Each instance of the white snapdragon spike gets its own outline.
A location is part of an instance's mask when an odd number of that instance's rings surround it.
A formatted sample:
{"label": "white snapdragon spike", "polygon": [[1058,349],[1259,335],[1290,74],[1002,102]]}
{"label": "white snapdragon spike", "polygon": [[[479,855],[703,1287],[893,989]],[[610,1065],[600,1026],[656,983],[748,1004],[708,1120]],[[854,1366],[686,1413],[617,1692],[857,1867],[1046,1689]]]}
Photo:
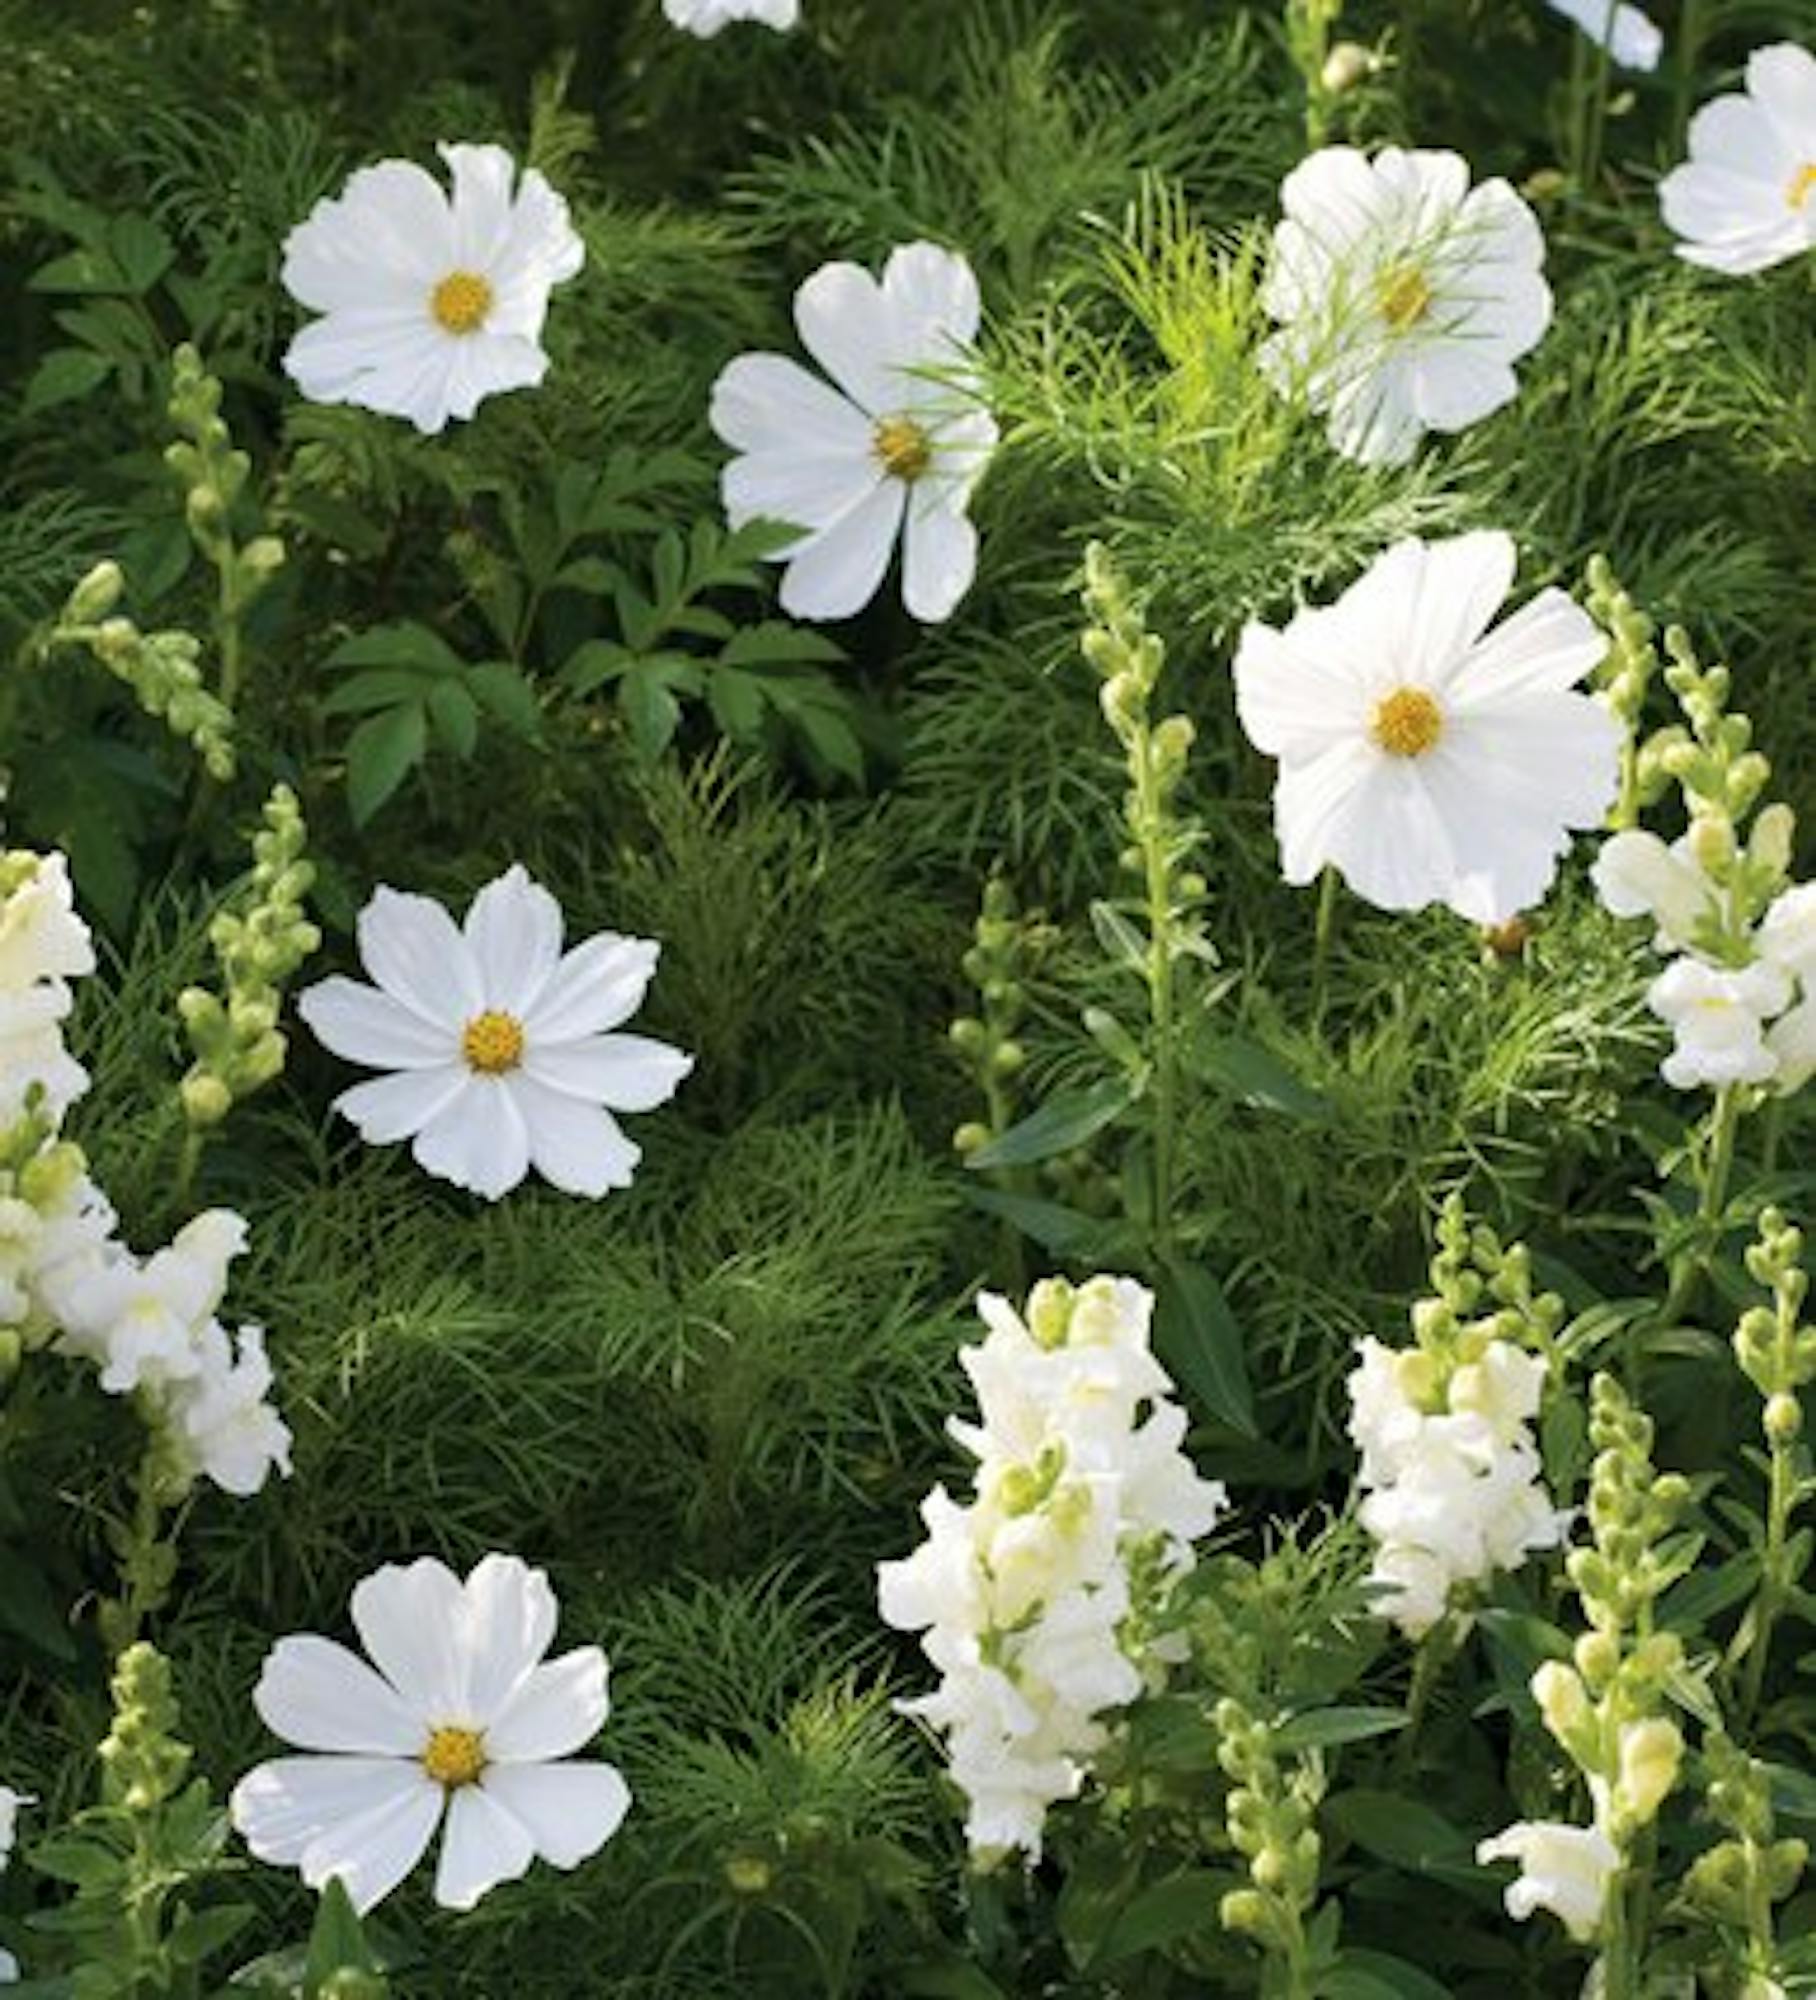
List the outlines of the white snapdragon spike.
{"label": "white snapdragon spike", "polygon": [[1656,68],[1663,50],[1663,33],[1647,14],[1625,0],[1545,0],[1551,10],[1571,21],[1598,45],[1606,49],[1616,65],[1633,71],[1649,72]]}
{"label": "white snapdragon spike", "polygon": [[1619,1855],[1610,1838],[1598,1827],[1579,1828],[1562,1822],[1519,1822],[1477,1845],[1476,1859],[1479,1866],[1506,1859],[1518,1862],[1521,1873],[1504,1890],[1505,1907],[1515,1920],[1526,1920],[1538,1909],[1548,1909],[1563,1922],[1570,1936],[1579,1943],[1591,1942],[1600,1930],[1610,1884],[1619,1866]]}
{"label": "white snapdragon spike", "polygon": [[323,1045],[347,1060],[390,1073],[344,1091],[335,1104],[372,1145],[411,1139],[414,1158],[430,1173],[494,1201],[518,1185],[532,1168],[565,1192],[594,1198],[629,1185],[641,1154],[610,1113],[647,1111],[667,1102],[692,1067],[692,1057],[650,1038],[613,1032],[637,1011],[657,967],[657,943],[603,932],[563,953],[563,914],[554,897],[516,865],[476,895],[462,928],[433,900],[380,887],[357,923],[360,953],[372,987],[335,975],[300,994],[297,1010]]}
{"label": "white snapdragon spike", "polygon": [[536,169],[518,174],[510,153],[495,145],[444,144],[437,148],[453,179],[451,196],[424,168],[395,159],[358,170],[338,197],[324,198],[286,240],[282,282],[297,302],[324,316],[299,331],[285,357],[285,368],[307,399],[406,417],[423,433],[438,433],[451,418],[470,419],[485,396],[540,383],[549,363],[540,343],[551,289],[579,273],[585,253],[564,201]]}
{"label": "white snapdragon spike", "polygon": [[801,619],[837,620],[859,612],[880,588],[899,537],[903,547],[903,600],[910,614],[925,623],[948,619],[973,582],[978,539],[967,513],[971,492],[999,438],[995,420],[980,403],[974,358],[981,308],[976,278],[964,256],[922,241],[893,250],[880,282],[854,263],[826,264],[798,289],[794,315],[802,342],[831,379],[830,386],[789,358],[768,352],[742,355],[725,367],[713,390],[709,417],[716,434],[738,454],[723,471],[723,498],[733,527],[768,518],[804,531],[776,558],[787,563],[780,594],[783,607]]}
{"label": "white snapdragon spike", "polygon": [[1787,888],[1776,897],[1759,924],[1756,941],[1760,958],[1801,982],[1806,992],[1816,987],[1816,883],[1800,883]]}
{"label": "white snapdragon spike", "polygon": [[1418,1348],[1393,1350],[1370,1338],[1359,1343],[1357,1364],[1350,1376],[1350,1435],[1363,1455],[1358,1478],[1364,1494],[1358,1517],[1377,1545],[1371,1576],[1377,1610],[1415,1639],[1456,1609],[1455,1591],[1522,1565],[1529,1554],[1561,1545],[1570,1516],[1551,1505],[1531,1424],[1537,1418],[1545,1373],[1544,1360],[1505,1340],[1491,1340],[1476,1359],[1454,1367],[1443,1382],[1431,1357]]}
{"label": "white snapdragon spike", "polygon": [[1077,1794],[1118,1710],[1165,1681],[1166,1648],[1131,1638],[1131,1559],[1139,1552],[1162,1594],[1195,1563],[1193,1543],[1210,1530],[1227,1501],[1221,1485],[1201,1479],[1183,1453],[1186,1413],[1170,1401],[1172,1383],[1148,1349],[1153,1297],[1133,1281],[1099,1277],[1077,1289],[1055,1280],[1035,1287],[1025,1317],[993,1294],[978,1299],[988,1335],[960,1357],[978,1392],[981,1422],[950,1427],[977,1462],[973,1499],[963,1504],[938,1487],[922,1503],[926,1540],[907,1559],[878,1565],[879,1603],[887,1624],[922,1634],[922,1649],[942,1678],[935,1691],[900,1705],[944,1736],[949,1773],[968,1801],[967,1839],[979,1857],[1017,1850],[1038,1858],[1047,1810]]}
{"label": "white snapdragon spike", "polygon": [[197,1344],[199,1368],[176,1388],[169,1401],[169,1420],[184,1470],[192,1477],[205,1476],[224,1491],[242,1499],[258,1492],[273,1472],[289,1476],[292,1432],[268,1399],[275,1383],[260,1327],[246,1326],[233,1338],[216,1323],[205,1327]]}
{"label": "white snapdragon spike", "polygon": [[49,979],[15,990],[0,990],[0,1125],[9,1125],[21,1116],[29,1102],[38,1104],[54,1122],[88,1089],[89,1073],[66,1051],[61,1028],[72,1007],[72,996],[60,980]]}
{"label": "white snapdragon spike", "polygon": [[1766,1045],[1775,1065],[1773,1084],[1779,1095],[1789,1095],[1801,1089],[1816,1072],[1816,990],[1806,982],[1805,997],[1777,1019],[1766,1033]]}
{"label": "white snapdragon spike", "polygon": [[1338,145],[1313,153],[1288,175],[1280,190],[1284,218],[1277,228],[1262,303],[1281,329],[1264,343],[1257,359],[1271,383],[1327,414],[1331,443],[1343,455],[1366,464],[1404,464],[1427,432],[1460,432],[1514,399],[1519,388],[1512,363],[1536,346],[1550,323],[1553,297],[1542,273],[1546,245],[1535,215],[1505,180],[1496,177],[1471,190],[1468,163],[1454,152],[1385,149],[1373,158]]}
{"label": "white snapdragon spike", "polygon": [[1647,990],[1647,1005],[1674,1030],[1675,1046],[1660,1068],[1665,1081],[1680,1089],[1772,1081],[1778,1067],[1765,1039],[1765,1024],[1789,1005],[1792,983],[1782,969],[1762,960],[1738,969],[1719,968],[1689,956],[1676,959]]}
{"label": "white snapdragon spike", "polygon": [[1688,135],[1689,157],[1659,183],[1660,206],[1665,222],[1681,239],[1677,254],[1688,262],[1730,275],[1746,275],[1801,255],[1816,244],[1816,56],[1799,44],[1784,42],[1754,51],[1747,64],[1745,93],[1724,94],[1702,107],[1691,121]]}
{"label": "white snapdragon spike", "polygon": [[18,877],[0,908],[0,990],[17,991],[43,980],[77,978],[94,972],[96,963],[91,931],[75,910],[67,860],[60,851],[46,856],[16,854],[5,857],[7,868]]}
{"label": "white snapdragon spike", "polygon": [[1644,830],[1623,830],[1605,841],[1590,874],[1604,907],[1618,917],[1651,916],[1656,926],[1655,949],[1690,951],[1721,922],[1721,890],[1696,861],[1688,834],[1668,846],[1657,836]]}
{"label": "white snapdragon spike", "polygon": [[99,1266],[70,1289],[65,1320],[64,1351],[89,1356],[99,1364],[101,1385],[109,1393],[126,1395],[142,1387],[161,1387],[201,1373],[200,1341],[226,1293],[230,1263],[245,1249],[248,1233],[244,1219],[230,1210],[210,1210],[186,1224],[169,1246],[142,1262],[118,1244],[105,1246]]}
{"label": "white snapdragon spike", "polygon": [[701,39],[711,39],[732,23],[749,21],[760,23],[778,31],[788,31],[798,24],[800,0],[663,0],[663,11],[669,22]]}
{"label": "white snapdragon spike", "polygon": [[1274,815],[1285,878],[1300,885],[1332,865],[1355,892],[1382,909],[1411,910],[1440,902],[1478,924],[1498,924],[1543,900],[1574,830],[1598,825],[1617,790],[1622,732],[1614,717],[1576,687],[1606,653],[1606,638],[1563,591],[1548,588],[1490,631],[1515,576],[1516,548],[1503,532],[1476,532],[1432,544],[1407,539],[1387,551],[1331,607],[1301,610],[1282,630],[1254,621],[1243,632],[1234,667],[1239,716],[1254,747],[1279,760]]}
{"label": "white snapdragon spike", "polygon": [[631,1802],[627,1784],[613,1765],[575,1760],[608,1716],[607,1660],[596,1645],[545,1660],[557,1628],[558,1605],[544,1573],[513,1556],[492,1554],[462,1580],[432,1558],[381,1569],[355,1587],[352,1619],[371,1664],[335,1641],[311,1635],[284,1638],[268,1654],[255,1695],[257,1710],[272,1731],[305,1753],[261,1764],[237,1784],[229,1804],[233,1823],[259,1860],[297,1868],[313,1889],[338,1877],[360,1913],[370,1910],[410,1874],[446,1820],[433,1891],[443,1907],[469,1910],[492,1886],[521,1877],[537,1857],[567,1871],[596,1853],[618,1828]]}

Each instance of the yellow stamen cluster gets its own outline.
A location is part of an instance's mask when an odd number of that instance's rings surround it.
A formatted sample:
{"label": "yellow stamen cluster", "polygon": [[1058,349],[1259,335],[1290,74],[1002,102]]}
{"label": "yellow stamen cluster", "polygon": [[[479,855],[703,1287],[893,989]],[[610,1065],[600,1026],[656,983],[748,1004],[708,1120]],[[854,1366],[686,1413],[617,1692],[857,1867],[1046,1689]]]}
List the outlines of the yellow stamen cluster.
{"label": "yellow stamen cluster", "polygon": [[481,327],[492,307],[494,296],[491,284],[481,275],[456,269],[437,283],[431,296],[431,307],[434,318],[445,331],[458,335],[472,334]]}
{"label": "yellow stamen cluster", "polygon": [[476,1730],[455,1726],[443,1726],[433,1730],[421,1756],[422,1765],[432,1779],[451,1791],[476,1783],[487,1765],[483,1734]]}
{"label": "yellow stamen cluster", "polygon": [[1427,753],[1437,744],[1443,732],[1443,717],[1437,701],[1424,689],[1403,685],[1378,702],[1369,729],[1374,742],[1391,755],[1410,759]]}
{"label": "yellow stamen cluster", "polygon": [[1422,270],[1416,264],[1404,263],[1389,268],[1377,281],[1377,300],[1382,314],[1393,332],[1405,332],[1425,318],[1433,302],[1432,290]]}
{"label": "yellow stamen cluster", "polygon": [[483,1075],[500,1075],[516,1069],[522,1061],[525,1045],[524,1031],[520,1022],[508,1012],[487,1009],[468,1023],[462,1037],[462,1055],[471,1069]]}
{"label": "yellow stamen cluster", "polygon": [[1816,159],[1803,163],[1789,184],[1786,195],[1787,204],[1791,209],[1801,212],[1807,205],[1816,188]]}
{"label": "yellow stamen cluster", "polygon": [[876,424],[873,441],[873,452],[887,474],[910,484],[923,476],[931,464],[932,450],[926,432],[910,418],[897,416],[883,419]]}

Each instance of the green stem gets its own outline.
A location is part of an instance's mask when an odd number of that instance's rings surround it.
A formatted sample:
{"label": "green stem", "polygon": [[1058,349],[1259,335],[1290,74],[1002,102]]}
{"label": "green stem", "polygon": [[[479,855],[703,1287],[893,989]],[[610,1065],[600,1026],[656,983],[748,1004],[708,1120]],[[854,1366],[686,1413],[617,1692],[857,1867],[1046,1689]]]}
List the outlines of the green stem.
{"label": "green stem", "polygon": [[1321,874],[1318,904],[1315,921],[1314,952],[1312,972],[1312,1001],[1314,1025],[1321,1020],[1325,1009],[1328,970],[1336,923],[1340,885],[1340,878],[1336,870],[1327,864]]}
{"label": "green stem", "polygon": [[1698,1279],[1712,1257],[1718,1239],[1717,1222],[1725,1207],[1742,1113],[1743,1086],[1731,1084],[1723,1086],[1717,1094],[1711,1125],[1708,1153],[1698,1207],[1696,1240],[1674,1261],[1670,1286],[1660,1314],[1660,1324],[1674,1324],[1692,1299]]}
{"label": "green stem", "polygon": [[1791,1516],[1796,1502],[1797,1481],[1790,1446],[1772,1439],[1765,1542],[1762,1554],[1762,1574],[1755,1605],[1751,1648],[1746,1661],[1740,1701],[1740,1719],[1744,1727],[1752,1724],[1760,1704],[1774,1627],[1795,1580],[1787,1574],[1786,1554]]}
{"label": "green stem", "polygon": [[1154,1069],[1153,1223],[1156,1251],[1164,1259],[1173,1246],[1173,1159],[1177,1077],[1174,1056],[1174,1020],[1172,902],[1165,847],[1165,814],[1156,773],[1151,731],[1143,724],[1134,747],[1149,930],[1147,969]]}

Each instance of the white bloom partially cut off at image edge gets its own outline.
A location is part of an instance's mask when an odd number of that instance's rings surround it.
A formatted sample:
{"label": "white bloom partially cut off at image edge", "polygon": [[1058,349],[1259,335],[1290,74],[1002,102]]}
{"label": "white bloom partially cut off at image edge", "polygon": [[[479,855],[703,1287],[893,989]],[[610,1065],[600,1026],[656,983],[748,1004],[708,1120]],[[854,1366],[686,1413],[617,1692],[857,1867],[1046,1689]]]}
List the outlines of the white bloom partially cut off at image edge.
{"label": "white bloom partially cut off at image edge", "polygon": [[1243,632],[1234,667],[1239,718],[1254,747],[1279,760],[1274,812],[1285,879],[1303,885],[1332,865],[1356,893],[1383,910],[1412,910],[1441,902],[1477,924],[1499,924],[1543,900],[1573,831],[1599,824],[1617,789],[1621,732],[1614,718],[1576,686],[1604,657],[1606,637],[1562,591],[1548,588],[1493,630],[1488,628],[1513,583],[1517,556],[1510,536],[1490,530],[1429,544],[1410,539],[1388,550],[1331,607],[1302,610],[1282,629],[1251,622]]}
{"label": "white bloom partially cut off at image edge", "polygon": [[450,419],[469,419],[486,396],[540,383],[549,363],[540,342],[551,289],[579,273],[586,252],[563,199],[534,168],[520,176],[509,152],[495,145],[443,144],[437,148],[452,176],[451,195],[419,165],[392,159],[356,171],[337,197],[324,198],[285,241],[282,281],[296,301],[322,316],[296,334],[283,363],[309,401],[348,404],[409,419],[424,434],[438,433]]}
{"label": "white bloom partially cut off at image edge", "polygon": [[1660,210],[1666,223],[1681,239],[1676,252],[1686,262],[1733,276],[1748,275],[1801,255],[1816,245],[1816,56],[1795,43],[1785,42],[1755,51],[1748,60],[1745,92],[1721,95],[1699,109],[1688,126],[1688,159],[1668,173],[1659,185]]}
{"label": "white bloom partially cut off at image edge", "polygon": [[703,39],[713,38],[729,25],[741,22],[759,23],[777,31],[787,31],[797,26],[801,0],[663,0],[664,15],[671,24]]}
{"label": "white bloom partially cut off at image edge", "polygon": [[300,994],[298,1012],[324,1046],[347,1060],[391,1073],[344,1091],[335,1104],[372,1145],[409,1140],[423,1169],[488,1199],[499,1199],[534,1169],[564,1192],[595,1198],[630,1184],[640,1153],[610,1113],[647,1111],[667,1102],[692,1067],[692,1057],[650,1038],[613,1032],[638,1009],[658,963],[658,944],[605,932],[564,952],[560,904],[517,865],[476,895],[461,929],[433,899],[380,887],[357,920],[361,959],[375,986],[336,975]]}
{"label": "white bloom partially cut off at image edge", "polygon": [[376,1905],[410,1873],[446,1820],[433,1893],[443,1907],[468,1910],[495,1885],[521,1877],[538,1857],[565,1871],[595,1854],[618,1828],[630,1804],[629,1787],[610,1763],[570,1760],[597,1735],[608,1714],[607,1661],[596,1645],[546,1660],[559,1612],[545,1574],[510,1555],[484,1558],[463,1582],[433,1558],[381,1569],[354,1588],[352,1618],[371,1664],[333,1640],[308,1634],[281,1639],[267,1657],[255,1696],[258,1712],[273,1732],[305,1753],[263,1763],[238,1782],[229,1805],[233,1823],[259,1860],[297,1868],[312,1889],[338,1877],[361,1914]]}
{"label": "white bloom partially cut off at image edge", "polygon": [[800,287],[794,305],[801,342],[831,379],[830,385],[782,354],[754,353],[734,358],[715,383],[710,410],[711,427],[735,453],[721,482],[727,515],[734,528],[766,518],[804,531],[774,558],[787,563],[780,594],[783,608],[800,619],[833,620],[853,616],[876,596],[899,539],[903,548],[903,600],[911,615],[928,624],[949,618],[971,585],[977,564],[977,535],[967,513],[971,493],[999,438],[995,421],[979,400],[972,357],[981,311],[977,282],[964,256],[923,241],[893,250],[880,281],[854,263],[825,264]]}
{"label": "white bloom partially cut off at image edge", "polygon": [[1642,73],[1656,69],[1663,49],[1664,36],[1658,26],[1638,7],[1625,0],[1545,0],[1551,10],[1569,20],[1599,46],[1606,49],[1615,65]]}

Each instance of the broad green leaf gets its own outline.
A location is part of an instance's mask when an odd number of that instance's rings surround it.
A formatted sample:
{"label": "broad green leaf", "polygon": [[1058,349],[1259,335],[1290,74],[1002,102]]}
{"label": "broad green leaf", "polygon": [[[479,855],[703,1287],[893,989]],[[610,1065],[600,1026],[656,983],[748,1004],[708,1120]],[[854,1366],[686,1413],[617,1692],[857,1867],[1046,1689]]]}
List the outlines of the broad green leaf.
{"label": "broad green leaf", "polygon": [[359,725],[348,742],[346,783],[350,810],[355,825],[363,827],[396,790],[410,771],[422,761],[427,745],[427,720],[421,703],[409,703],[373,715]]}
{"label": "broad green leaf", "polygon": [[1092,1969],[1170,1945],[1200,1932],[1215,1932],[1219,1927],[1218,1907],[1223,1894],[1237,1885],[1234,1873],[1187,1867],[1146,1885],[1115,1910],[1086,1963]]}
{"label": "broad green leaf", "polygon": [[1242,1332],[1219,1282],[1203,1265],[1174,1259],[1164,1269],[1158,1289],[1153,1338],[1155,1353],[1188,1393],[1198,1415],[1209,1417],[1246,1439],[1259,1436]]}
{"label": "broad green leaf", "polygon": [[1323,1123],[1331,1117],[1330,1101],[1302,1081],[1280,1058],[1258,1043],[1242,1036],[1202,1034],[1188,1043],[1188,1060],[1194,1072],[1203,1080],[1225,1090],[1247,1106],[1273,1111],[1306,1123]]}
{"label": "broad green leaf", "polygon": [[412,667],[432,675],[457,675],[465,672],[465,663],[439,635],[419,622],[404,620],[378,626],[350,636],[332,651],[323,664],[330,666]]}
{"label": "broad green leaf", "polygon": [[708,672],[707,696],[715,721],[725,734],[739,741],[750,742],[760,734],[766,705],[762,682],[756,677],[728,666],[723,658]]}
{"label": "broad green leaf", "polygon": [[967,1157],[965,1166],[974,1171],[1033,1164],[1072,1151],[1116,1119],[1136,1098],[1130,1079],[1119,1076],[1057,1094],[1016,1125]]}
{"label": "broad green leaf", "polygon": [[505,661],[479,663],[467,671],[466,686],[485,708],[521,737],[533,741],[541,731],[542,711],[534,686],[513,666]]}
{"label": "broad green leaf", "polygon": [[845,659],[844,649],[820,633],[780,621],[765,621],[738,629],[725,645],[720,661],[727,666],[752,666],[777,663],[831,664]]}
{"label": "broad green leaf", "polygon": [[84,348],[54,348],[44,355],[26,387],[21,413],[29,415],[85,397],[109,377],[115,364],[109,357]]}
{"label": "broad green leaf", "polygon": [[661,675],[648,670],[648,663],[641,663],[618,681],[618,698],[636,748],[649,761],[659,757],[671,741],[680,721],[680,705]]}
{"label": "broad green leaf", "polygon": [[1473,1867],[1474,1843],[1470,1836],[1422,1801],[1383,1791],[1361,1789],[1338,1794],[1324,1806],[1325,1820],[1368,1853],[1394,1866],[1419,1872]]}
{"label": "broad green leaf", "polygon": [[362,713],[422,700],[428,688],[441,683],[426,679],[418,669],[406,667],[368,669],[355,674],[329,691],[318,705],[322,714]]}
{"label": "broad green leaf", "polygon": [[1344,1949],[1338,1961],[1318,1978],[1317,1992],[1321,2000],[1451,2000],[1450,1990],[1411,1964],[1393,1954],[1353,1947]]}
{"label": "broad green leaf", "polygon": [[1400,1708],[1356,1705],[1314,1710],[1293,1716],[1273,1732],[1274,1746],[1282,1752],[1347,1744],[1395,1732],[1407,1726],[1411,1716]]}

